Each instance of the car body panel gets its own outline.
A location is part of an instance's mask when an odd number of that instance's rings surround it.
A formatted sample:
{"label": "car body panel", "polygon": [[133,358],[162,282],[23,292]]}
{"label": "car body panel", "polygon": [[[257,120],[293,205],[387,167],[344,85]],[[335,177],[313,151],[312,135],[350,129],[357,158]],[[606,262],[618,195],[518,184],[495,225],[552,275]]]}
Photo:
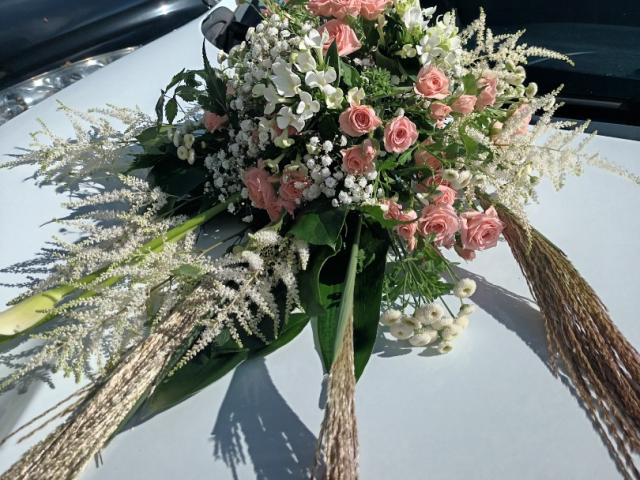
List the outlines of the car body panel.
{"label": "car body panel", "polygon": [[[459,266],[461,274],[476,279],[479,289],[472,299],[480,307],[452,354],[429,356],[423,350],[394,342],[387,333],[380,333],[372,358],[356,388],[361,478],[371,480],[435,478],[443,480],[547,479],[594,480],[622,478],[590,421],[564,378],[557,380],[550,373],[544,329],[525,282],[504,241],[496,248],[478,255],[477,261]],[[80,475],[81,480],[226,478],[277,480],[307,478],[323,413],[323,373],[310,327],[289,345],[264,359],[253,359],[189,400],[118,435]],[[547,181],[540,186],[540,203],[531,205],[528,210],[532,223],[563,249],[609,307],[613,319],[632,344],[640,346],[640,325],[637,321],[637,296],[640,256],[636,253],[640,227],[633,210],[640,203],[640,189],[631,181],[593,167],[587,167],[582,178],[568,178],[564,189],[556,194]],[[40,117],[60,135],[72,135],[72,127],[56,109],[56,99],[74,108],[83,109],[109,104],[140,107],[151,115],[160,90],[180,68],[200,68],[202,36],[199,22],[194,22],[144,47],[66,89],[0,127],[0,155],[20,154]],[[60,227],[46,222],[65,213],[58,203],[69,199],[50,186],[38,187],[28,178],[34,168],[24,167],[0,171],[0,267],[30,259]],[[75,384],[58,376],[51,377],[55,389],[42,383],[0,394],[0,424],[21,425],[76,390]],[[640,142],[600,137],[589,148],[640,175]],[[6,470],[25,450],[53,428],[53,424],[19,445],[12,439],[0,448],[0,472]],[[18,291],[0,288],[0,304],[10,299]],[[0,272],[0,282],[16,281],[15,275]],[[211,239],[225,235],[225,231],[213,229]],[[226,0],[220,4],[233,9],[233,2]],[[214,47],[208,47],[212,60],[216,57]]]}

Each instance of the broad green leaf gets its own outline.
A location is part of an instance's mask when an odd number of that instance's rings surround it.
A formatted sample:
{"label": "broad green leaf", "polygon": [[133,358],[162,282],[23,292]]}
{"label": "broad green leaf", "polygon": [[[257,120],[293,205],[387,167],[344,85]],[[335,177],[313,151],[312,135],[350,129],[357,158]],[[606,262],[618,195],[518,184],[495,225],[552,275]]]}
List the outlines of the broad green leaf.
{"label": "broad green leaf", "polygon": [[139,134],[135,137],[138,142],[142,144],[146,143],[152,140],[156,139],[159,133],[159,129],[155,125],[144,130]]}
{"label": "broad green leaf", "polygon": [[165,108],[165,113],[167,120],[169,124],[172,124],[174,120],[177,115],[178,106],[177,104],[177,100],[174,98],[172,98],[166,103]]}
{"label": "broad green leaf", "polygon": [[164,98],[165,90],[161,91],[161,95],[158,100],[155,107],[155,114],[156,112],[157,119],[156,123],[158,127],[161,125],[164,117],[164,110],[165,96]]}
{"label": "broad green leaf", "polygon": [[346,207],[333,207],[327,202],[305,210],[297,216],[294,224],[290,231],[291,234],[314,245],[327,245],[333,248],[336,244],[346,217],[347,211]]}
{"label": "broad green leaf", "polygon": [[185,75],[184,76],[185,70],[186,69],[182,69],[181,71],[174,75],[174,76],[171,81],[167,86],[165,90],[168,91],[177,84],[184,79]]}
{"label": "broad green leaf", "polygon": [[354,362],[356,379],[360,378],[371,355],[377,336],[383,286],[389,242],[387,230],[379,226],[375,225],[366,229],[362,236],[363,252],[365,252],[365,267],[356,277],[354,296]]}
{"label": "broad green leaf", "polygon": [[309,322],[311,316],[301,313],[295,313],[290,315],[284,327],[278,336],[278,338],[263,348],[252,352],[251,354],[251,358],[265,356],[274,352],[290,342],[299,335]]}
{"label": "broad green leaf", "polygon": [[339,252],[339,246],[335,249],[328,246],[320,246],[313,251],[307,269],[299,275],[299,284],[304,286],[299,293],[302,306],[307,314],[312,317],[319,315],[325,312],[321,299],[320,288],[320,273],[325,264],[328,260]]}
{"label": "broad green leaf", "polygon": [[194,279],[198,279],[202,277],[202,270],[196,266],[187,264],[183,264],[172,271],[172,274],[181,277]]}
{"label": "broad green leaf", "polygon": [[344,62],[341,62],[341,65],[343,74],[343,78],[346,85],[350,87],[357,87],[361,86],[361,81],[360,76],[358,72],[355,68]]}
{"label": "broad green leaf", "polygon": [[396,61],[384,55],[377,49],[374,53],[374,57],[376,62],[376,66],[380,68],[386,69],[395,74],[399,74],[400,72],[398,65]]}
{"label": "broad green leaf", "polygon": [[340,57],[338,53],[337,41],[335,39],[327,51],[325,61],[327,65],[334,68],[336,72],[337,76],[335,83],[336,86],[339,85],[342,76],[341,65]]}

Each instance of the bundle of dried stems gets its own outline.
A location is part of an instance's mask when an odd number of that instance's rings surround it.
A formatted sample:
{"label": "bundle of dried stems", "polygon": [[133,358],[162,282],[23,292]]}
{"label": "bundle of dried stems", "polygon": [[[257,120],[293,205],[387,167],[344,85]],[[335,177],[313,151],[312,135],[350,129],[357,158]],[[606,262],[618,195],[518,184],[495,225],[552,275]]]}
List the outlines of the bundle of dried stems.
{"label": "bundle of dried stems", "polygon": [[574,386],[592,417],[594,423],[624,476],[629,479],[640,479],[640,474],[633,461],[632,452],[640,450],[640,357],[637,350],[632,346],[613,323],[605,306],[594,291],[567,258],[565,254],[535,229],[528,230],[520,219],[504,206],[493,202],[485,196],[483,208],[493,203],[505,227],[503,233],[525,277],[544,319],[553,372],[558,375],[556,358],[560,358]]}
{"label": "bundle of dried stems", "polygon": [[315,479],[321,456],[324,467],[323,480],[358,480],[358,441],[355,408],[355,383],[353,339],[353,315],[351,314],[346,326],[341,349],[329,373],[325,414],[319,434],[315,464],[312,472],[311,479]]}
{"label": "bundle of dried stems", "polygon": [[2,476],[0,480],[65,480],[75,478],[92,458],[108,441],[137,403],[153,384],[170,363],[181,346],[191,334],[199,319],[186,304],[175,312],[129,354],[86,402],[78,407],[70,417],[43,440],[31,448]]}

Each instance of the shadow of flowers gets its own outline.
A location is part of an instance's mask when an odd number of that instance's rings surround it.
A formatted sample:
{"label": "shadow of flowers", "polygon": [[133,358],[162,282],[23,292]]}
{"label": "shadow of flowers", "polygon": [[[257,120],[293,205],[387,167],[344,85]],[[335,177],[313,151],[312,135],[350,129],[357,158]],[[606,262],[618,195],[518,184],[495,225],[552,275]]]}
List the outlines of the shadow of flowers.
{"label": "shadow of flowers", "polygon": [[238,465],[246,463],[248,457],[253,465],[257,480],[279,480],[292,479],[299,480],[309,478],[316,448],[317,439],[298,417],[278,391],[269,374],[264,359],[257,359],[244,363],[236,368],[226,395],[218,414],[212,433],[214,444],[214,456],[223,460],[231,471],[234,479],[238,479]]}

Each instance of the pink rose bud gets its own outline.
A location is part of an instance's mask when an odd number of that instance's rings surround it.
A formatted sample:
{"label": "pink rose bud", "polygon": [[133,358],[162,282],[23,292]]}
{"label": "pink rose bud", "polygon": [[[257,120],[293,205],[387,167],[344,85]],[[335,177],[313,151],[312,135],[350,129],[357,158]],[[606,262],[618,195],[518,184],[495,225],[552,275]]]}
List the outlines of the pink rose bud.
{"label": "pink rose bud", "polygon": [[271,180],[268,174],[263,168],[251,167],[245,173],[244,178],[244,182],[247,189],[249,198],[257,208],[265,209],[273,203],[276,197],[274,189],[271,184]]}
{"label": "pink rose bud", "polygon": [[341,151],[343,158],[343,169],[350,174],[364,174],[369,173],[375,170],[374,160],[377,154],[376,150],[373,146],[372,141],[368,139],[361,145],[352,147]]}
{"label": "pink rose bud", "polygon": [[432,103],[430,107],[431,111],[431,118],[435,120],[441,121],[445,119],[451,112],[452,108],[444,104],[440,103]]}
{"label": "pink rose bud", "polygon": [[477,97],[472,95],[461,95],[451,106],[452,111],[459,114],[466,115],[472,112],[477,101]]}
{"label": "pink rose bud", "polygon": [[308,177],[297,170],[295,171],[285,171],[280,178],[280,184],[279,195],[286,201],[294,201],[302,197],[302,193],[311,183]]}
{"label": "pink rose bud", "polygon": [[402,205],[390,199],[386,199],[382,202],[387,206],[388,210],[384,214],[384,218],[389,219],[398,219],[401,214],[402,209]]}
{"label": "pink rose bud", "polygon": [[407,118],[403,116],[399,116],[386,126],[384,130],[384,146],[386,151],[390,153],[400,153],[405,151],[411,147],[414,144],[418,137],[417,129],[415,124]]}
{"label": "pink rose bud", "polygon": [[477,84],[478,88],[482,89],[476,102],[475,106],[476,110],[480,111],[489,106],[493,106],[495,102],[497,94],[497,77],[491,77],[489,78],[482,78],[478,80]]}
{"label": "pink rose bud", "polygon": [[476,257],[476,253],[472,250],[465,249],[461,247],[456,244],[455,246],[454,244],[454,249],[458,255],[462,258],[467,261],[471,261],[475,259]]}
{"label": "pink rose bud", "polygon": [[396,231],[399,236],[404,239],[407,244],[408,251],[412,251],[415,247],[416,242],[414,237],[417,229],[418,224],[414,221],[417,217],[417,213],[412,210],[408,210],[410,211],[400,213],[397,219],[403,222],[413,222],[396,226]]}
{"label": "pink rose bud", "polygon": [[386,10],[387,6],[392,5],[392,0],[362,0],[361,3],[360,15],[368,20],[375,20]]}
{"label": "pink rose bud", "polygon": [[280,198],[274,200],[269,204],[267,205],[266,209],[270,219],[273,223],[279,220],[282,214],[282,208],[284,208],[293,218],[296,206],[295,202],[285,200]]}
{"label": "pink rose bud", "polygon": [[[526,117],[522,120],[522,125],[519,129],[514,132],[514,135],[523,134],[527,132],[528,130],[528,125],[529,125],[532,118],[531,114]],[[524,110],[528,109],[529,107],[525,104],[521,104],[517,109],[514,115],[517,115]]]}
{"label": "pink rose bud", "polygon": [[457,191],[450,187],[442,184],[437,186],[438,193],[434,194],[431,199],[432,203],[436,205],[443,204],[448,205],[452,205],[458,197]]}
{"label": "pink rose bud", "polygon": [[442,246],[449,248],[453,245],[455,235],[461,225],[454,209],[449,205],[440,204],[442,205],[429,205],[425,206],[418,221],[417,233],[423,237],[426,237],[431,234],[435,234],[434,244],[439,247]]}
{"label": "pink rose bud", "polygon": [[[419,166],[427,165],[435,171],[441,168],[441,163],[435,156],[430,153],[424,148],[420,147],[415,150],[414,157],[415,164]],[[421,143],[421,146],[428,146],[435,143],[433,139],[430,137]]]}
{"label": "pink rose bud", "polygon": [[335,17],[341,19],[348,15],[355,17],[359,15],[361,7],[361,0],[309,0],[307,8],[312,12],[314,16]]}
{"label": "pink rose bud", "polygon": [[415,92],[427,98],[437,99],[440,100],[451,94],[448,90],[449,80],[443,72],[443,71],[432,65],[424,65],[418,73],[417,81],[414,86]]}
{"label": "pink rose bud", "polygon": [[371,107],[363,105],[355,105],[350,107],[339,115],[339,121],[340,129],[347,134],[353,137],[357,137],[376,129],[377,127],[381,126],[382,122]]}
{"label": "pink rose bud", "polygon": [[494,247],[503,230],[504,226],[498,216],[494,207],[491,207],[483,213],[479,212],[466,212],[461,215],[461,223],[462,225],[460,238],[463,248],[469,250],[485,250]]}
{"label": "pink rose bud", "polygon": [[229,119],[227,115],[221,116],[209,111],[205,111],[203,119],[205,128],[209,131],[213,132],[218,129],[225,125]]}
{"label": "pink rose bud", "polygon": [[339,56],[346,56],[356,51],[361,48],[361,44],[358,40],[354,30],[342,20],[335,19],[327,22],[318,28],[318,32],[322,35],[325,30],[328,34],[328,39],[323,45],[323,51],[325,55],[335,39],[337,45]]}

